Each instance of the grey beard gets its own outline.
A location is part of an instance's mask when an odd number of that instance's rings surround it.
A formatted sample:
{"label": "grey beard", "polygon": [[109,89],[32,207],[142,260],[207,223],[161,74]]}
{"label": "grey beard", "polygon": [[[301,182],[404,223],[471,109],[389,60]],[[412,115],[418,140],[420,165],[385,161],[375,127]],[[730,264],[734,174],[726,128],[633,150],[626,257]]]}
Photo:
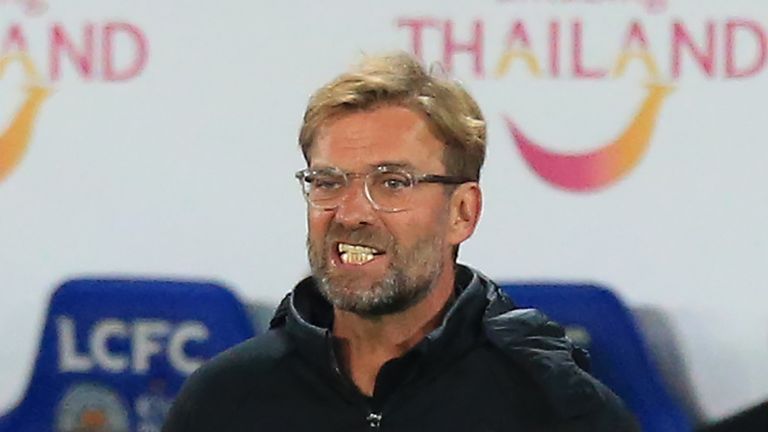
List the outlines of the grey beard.
{"label": "grey beard", "polygon": [[325,253],[328,249],[317,251],[308,240],[308,254],[311,268],[321,294],[337,309],[351,312],[366,318],[374,318],[405,311],[422,300],[430,293],[437,278],[442,270],[442,263],[440,255],[440,242],[435,239],[426,238],[416,243],[410,251],[403,251],[395,245],[390,251],[392,260],[384,279],[375,282],[369,287],[354,286],[355,278],[330,272]]}
{"label": "grey beard", "polygon": [[327,275],[317,279],[319,288],[324,297],[335,307],[341,310],[351,312],[366,318],[374,318],[401,312],[420,302],[432,290],[432,280],[422,280],[418,281],[409,279],[403,272],[391,269],[383,280],[376,283],[368,290],[352,290],[338,289]]}

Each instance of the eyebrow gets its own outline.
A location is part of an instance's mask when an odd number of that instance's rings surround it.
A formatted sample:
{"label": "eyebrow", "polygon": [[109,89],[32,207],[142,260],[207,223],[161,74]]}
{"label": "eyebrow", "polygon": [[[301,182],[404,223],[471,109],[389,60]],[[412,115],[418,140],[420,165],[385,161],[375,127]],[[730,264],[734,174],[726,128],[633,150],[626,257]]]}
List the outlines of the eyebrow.
{"label": "eyebrow", "polygon": [[[416,168],[411,163],[403,161],[384,161],[372,164],[368,164],[369,169],[372,170],[383,167],[384,168],[399,168],[412,170]],[[332,165],[320,164],[309,168],[316,169],[328,169],[335,168],[339,169],[339,167]]]}
{"label": "eyebrow", "polygon": [[370,164],[369,167],[373,169],[382,167],[387,168],[394,168],[413,169],[415,168],[412,164],[407,162],[401,161],[385,161],[375,164]]}

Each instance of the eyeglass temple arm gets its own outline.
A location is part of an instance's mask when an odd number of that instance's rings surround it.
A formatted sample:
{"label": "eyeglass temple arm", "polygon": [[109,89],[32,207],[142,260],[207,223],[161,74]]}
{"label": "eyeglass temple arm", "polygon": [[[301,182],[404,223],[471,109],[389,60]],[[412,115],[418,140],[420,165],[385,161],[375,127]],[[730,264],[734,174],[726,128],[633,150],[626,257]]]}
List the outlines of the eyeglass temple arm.
{"label": "eyeglass temple arm", "polygon": [[436,175],[432,174],[428,174],[420,177],[418,179],[419,182],[435,183],[452,184],[459,184],[476,181],[468,177],[452,176]]}

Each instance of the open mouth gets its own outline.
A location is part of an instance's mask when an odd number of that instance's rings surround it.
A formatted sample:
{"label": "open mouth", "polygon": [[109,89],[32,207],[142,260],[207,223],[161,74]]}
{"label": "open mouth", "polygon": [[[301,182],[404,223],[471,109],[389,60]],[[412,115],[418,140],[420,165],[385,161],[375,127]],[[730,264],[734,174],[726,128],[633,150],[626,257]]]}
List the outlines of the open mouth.
{"label": "open mouth", "polygon": [[372,261],[375,257],[384,253],[377,249],[368,246],[344,243],[341,242],[337,244],[337,250],[339,254],[340,261],[345,264],[362,265]]}

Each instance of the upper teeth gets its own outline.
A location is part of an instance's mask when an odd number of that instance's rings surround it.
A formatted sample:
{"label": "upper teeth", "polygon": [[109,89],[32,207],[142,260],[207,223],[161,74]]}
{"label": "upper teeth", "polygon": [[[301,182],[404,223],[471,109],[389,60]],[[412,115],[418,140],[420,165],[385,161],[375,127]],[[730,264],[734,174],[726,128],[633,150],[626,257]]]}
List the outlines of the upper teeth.
{"label": "upper teeth", "polygon": [[355,245],[343,243],[338,243],[338,251],[341,253],[346,253],[375,254],[380,252],[373,248],[368,247],[360,245]]}

